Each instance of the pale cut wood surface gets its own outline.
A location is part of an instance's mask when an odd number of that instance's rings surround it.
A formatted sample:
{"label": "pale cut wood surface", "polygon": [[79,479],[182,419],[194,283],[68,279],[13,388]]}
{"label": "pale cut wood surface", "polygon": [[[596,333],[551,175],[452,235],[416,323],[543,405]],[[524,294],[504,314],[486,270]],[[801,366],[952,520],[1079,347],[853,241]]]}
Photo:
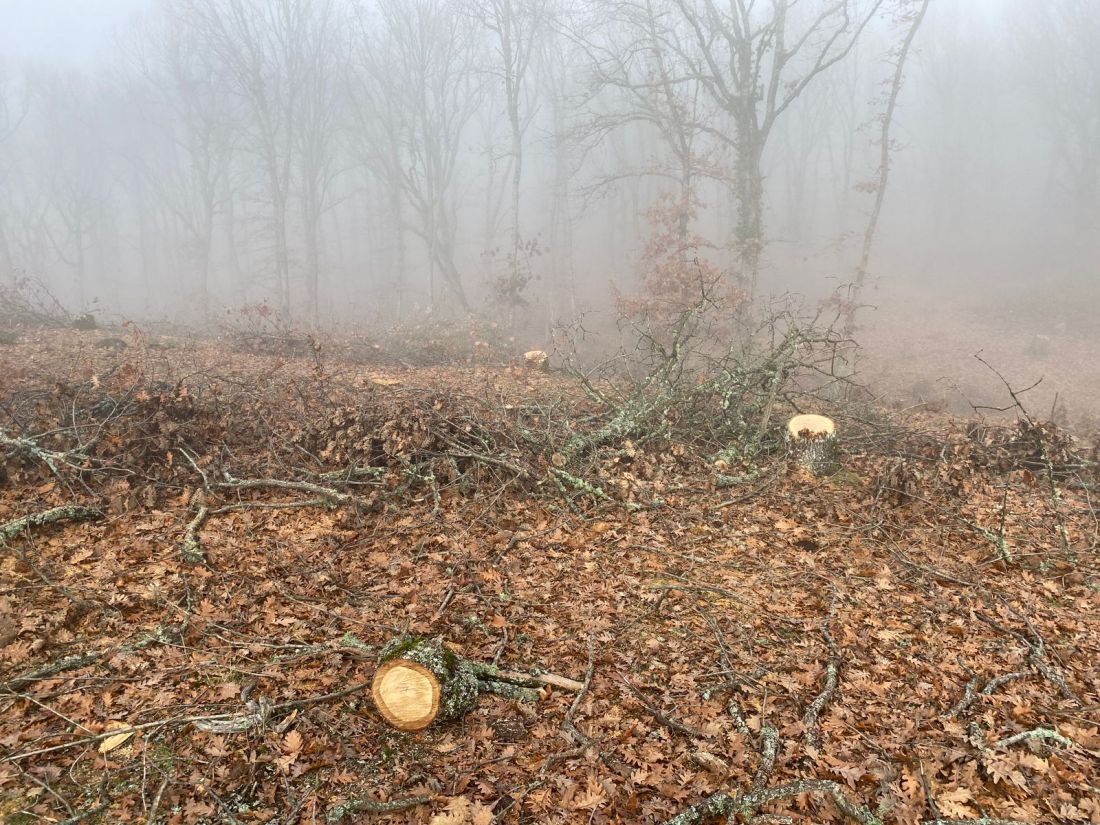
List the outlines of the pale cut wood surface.
{"label": "pale cut wood surface", "polygon": [[402,659],[392,659],[379,667],[372,682],[372,692],[376,706],[389,723],[402,731],[416,731],[427,727],[435,718],[439,710],[441,687],[435,675],[422,665]]}

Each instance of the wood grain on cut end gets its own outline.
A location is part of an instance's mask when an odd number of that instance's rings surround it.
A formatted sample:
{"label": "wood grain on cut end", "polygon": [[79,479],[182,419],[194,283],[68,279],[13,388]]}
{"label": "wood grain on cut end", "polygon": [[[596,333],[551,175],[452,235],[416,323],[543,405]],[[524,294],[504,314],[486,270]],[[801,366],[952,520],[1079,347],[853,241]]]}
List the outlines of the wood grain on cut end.
{"label": "wood grain on cut end", "polygon": [[372,692],[375,703],[381,713],[390,724],[403,731],[416,731],[427,727],[436,717],[440,708],[441,686],[435,675],[422,665],[402,659],[392,659],[379,667],[372,681]]}
{"label": "wood grain on cut end", "polygon": [[787,426],[788,434],[790,438],[806,437],[802,433],[808,433],[810,438],[835,434],[835,424],[831,418],[814,414],[803,414],[791,418]]}

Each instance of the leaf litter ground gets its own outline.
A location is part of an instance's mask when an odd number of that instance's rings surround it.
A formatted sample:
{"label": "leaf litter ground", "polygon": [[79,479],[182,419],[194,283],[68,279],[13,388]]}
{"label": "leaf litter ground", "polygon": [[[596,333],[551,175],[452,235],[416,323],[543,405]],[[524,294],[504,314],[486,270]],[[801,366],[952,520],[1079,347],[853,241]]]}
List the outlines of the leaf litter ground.
{"label": "leaf litter ground", "polygon": [[[1095,476],[1086,464],[1054,476],[1013,422],[975,423],[927,413],[845,420],[845,470],[828,480],[810,480],[775,456],[759,476],[734,489],[715,489],[712,469],[669,444],[616,453],[598,469],[612,502],[564,501],[545,479],[549,461],[492,428],[522,413],[539,424],[585,406],[568,378],[490,367],[395,369],[247,355],[218,342],[139,340],[122,353],[96,348],[94,335],[50,331],[4,351],[5,433],[33,432],[56,453],[92,444],[56,473],[27,453],[8,453],[0,522],[74,502],[103,509],[105,518],[42,527],[10,541],[0,556],[0,811],[4,822],[333,822],[663,822],[717,791],[747,792],[761,764],[761,730],[773,726],[781,743],[767,781],[832,780],[888,823],[994,819],[1028,822],[1100,822],[1100,586]],[[384,642],[405,632],[441,637],[463,656],[518,670],[546,670],[589,683],[581,695],[550,688],[532,705],[485,696],[466,718],[411,735],[387,728],[364,690]],[[852,822],[825,796],[807,793],[779,799],[754,812],[760,822]],[[355,466],[374,468],[349,502],[311,498],[305,488],[215,486],[225,478],[290,480],[326,488],[333,474]],[[210,511],[198,530],[203,561],[185,559],[180,543],[201,506]],[[458,460],[490,443],[504,466]],[[218,731],[217,721],[258,718],[246,731]]]}

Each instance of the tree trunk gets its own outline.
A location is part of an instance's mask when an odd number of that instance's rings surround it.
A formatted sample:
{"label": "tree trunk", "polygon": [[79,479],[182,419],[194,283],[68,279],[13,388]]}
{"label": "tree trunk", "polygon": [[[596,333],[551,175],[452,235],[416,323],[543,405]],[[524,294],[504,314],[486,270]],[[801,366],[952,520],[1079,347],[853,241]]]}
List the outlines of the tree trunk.
{"label": "tree trunk", "polygon": [[755,297],[759,273],[759,265],[763,243],[763,202],[764,192],[762,165],[763,139],[755,125],[737,123],[737,152],[735,190],[738,214],[736,235],[739,270],[738,274],[750,299]]}

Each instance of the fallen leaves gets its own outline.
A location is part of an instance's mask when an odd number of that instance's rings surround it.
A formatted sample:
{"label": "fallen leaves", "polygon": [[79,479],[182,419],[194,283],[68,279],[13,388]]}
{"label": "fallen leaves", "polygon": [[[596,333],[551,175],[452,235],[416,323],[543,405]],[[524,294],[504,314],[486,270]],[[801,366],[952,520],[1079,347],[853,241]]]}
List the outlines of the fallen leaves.
{"label": "fallen leaves", "polygon": [[[437,800],[403,816],[444,825],[505,821],[658,822],[716,789],[747,787],[759,763],[755,740],[766,723],[783,732],[776,779],[832,778],[869,805],[888,795],[899,824],[929,818],[919,765],[944,818],[1002,817],[1024,821],[1100,821],[1088,788],[1100,742],[1095,715],[1099,599],[1092,572],[1058,555],[1044,477],[1001,477],[970,462],[974,448],[948,426],[903,446],[920,464],[921,499],[897,508],[878,505],[874,485],[807,485],[781,476],[742,505],[720,508],[705,466],[648,441],[632,449],[662,473],[662,506],[571,512],[532,493],[504,491],[497,500],[457,492],[437,503],[407,475],[387,476],[389,500],[376,511],[250,509],[214,515],[202,534],[210,565],[182,568],[174,550],[201,477],[177,448],[182,443],[211,478],[231,451],[234,469],[303,474],[385,463],[399,450],[437,450],[440,421],[477,428],[453,402],[455,391],[530,401],[526,387],[474,387],[471,372],[401,373],[401,388],[349,369],[348,384],[368,392],[321,404],[316,385],[268,362],[247,362],[235,378],[250,393],[219,400],[227,419],[205,418],[206,389],[191,381],[185,399],[172,389],[136,393],[146,430],[107,434],[102,447],[120,463],[141,460],[131,477],[102,485],[119,515],[102,525],[44,535],[25,550],[54,588],[11,554],[0,554],[0,580],[17,583],[0,597],[0,658],[14,676],[35,669],[63,650],[110,651],[96,668],[36,680],[8,701],[0,745],[11,755],[75,738],[63,718],[160,720],[186,715],[241,714],[247,701],[291,702],[369,680],[377,647],[400,628],[441,636],[466,655],[512,668],[584,674],[587,639],[593,639],[595,676],[570,720],[593,742],[581,748],[562,727],[575,695],[552,690],[530,708],[489,698],[460,723],[409,737],[387,731],[361,696],[321,702],[238,734],[169,726],[148,737],[119,733],[94,745],[110,759],[117,787],[146,787],[116,795],[106,821],[141,820],[161,770],[175,769],[167,794],[179,823],[224,815],[223,799],[241,822],[262,821],[261,810],[287,814],[296,805],[320,822],[339,798],[394,799],[415,795]],[[818,758],[806,760],[801,717],[818,692],[829,652],[819,631],[826,619],[845,660],[836,694],[823,711]],[[988,564],[991,546],[958,516],[996,531],[1006,486],[1013,547],[1034,547],[1035,564],[1010,569]],[[1001,604],[1029,618],[1083,702],[1067,701],[1028,665],[1027,625]],[[971,677],[1023,671],[1030,675],[976,700],[965,718],[945,719]],[[20,497],[58,498],[66,487],[16,467],[0,504],[12,508]],[[980,749],[1019,731],[1054,725],[1078,747],[1054,752],[1039,741],[991,752]],[[66,794],[69,771],[82,769],[74,751],[21,763]],[[687,736],[621,694],[620,673],[646,689],[665,715],[701,736]],[[893,459],[869,451],[848,456],[855,477],[880,479]],[[837,823],[815,800],[794,800],[780,814]],[[70,628],[63,622],[71,603],[63,588],[98,606]],[[191,375],[226,369],[216,352],[197,353]],[[738,733],[726,707],[735,698],[743,709],[749,733]],[[41,792],[41,818],[69,816]],[[1,794],[26,781],[12,771],[0,774]],[[1082,510],[1070,538],[1088,537],[1089,519]],[[988,611],[1005,631],[975,619],[975,610]],[[609,490],[627,470],[609,463]],[[410,386],[442,387],[413,396]]]}

